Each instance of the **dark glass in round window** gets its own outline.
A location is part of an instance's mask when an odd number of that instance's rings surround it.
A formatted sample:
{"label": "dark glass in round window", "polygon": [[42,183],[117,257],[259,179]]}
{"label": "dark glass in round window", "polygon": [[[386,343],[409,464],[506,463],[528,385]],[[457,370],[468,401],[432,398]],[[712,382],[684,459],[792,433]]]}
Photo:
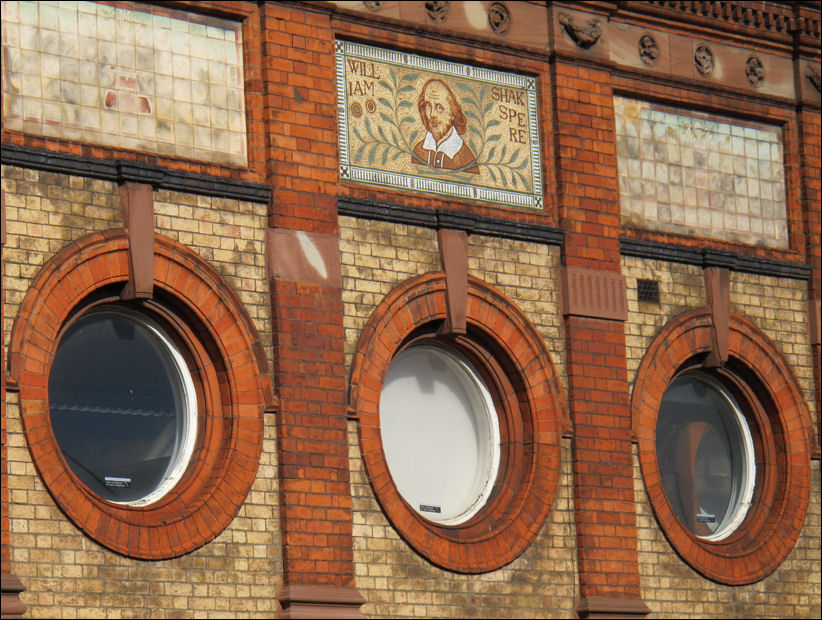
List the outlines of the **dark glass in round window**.
{"label": "dark glass in round window", "polygon": [[139,314],[121,309],[92,311],[71,325],[60,341],[49,376],[49,396],[51,425],[62,454],[75,475],[91,490],[106,500],[134,505],[148,504],[160,498],[179,480],[191,455],[196,428],[196,399],[192,380],[183,358],[160,327]]}
{"label": "dark glass in round window", "polygon": [[656,440],[657,457],[665,494],[676,516],[691,532],[707,540],[720,540],[730,535],[743,520],[750,505],[755,483],[755,461],[752,438],[745,418],[732,395],[720,383],[704,373],[687,373],[677,378],[665,392],[657,421]]}

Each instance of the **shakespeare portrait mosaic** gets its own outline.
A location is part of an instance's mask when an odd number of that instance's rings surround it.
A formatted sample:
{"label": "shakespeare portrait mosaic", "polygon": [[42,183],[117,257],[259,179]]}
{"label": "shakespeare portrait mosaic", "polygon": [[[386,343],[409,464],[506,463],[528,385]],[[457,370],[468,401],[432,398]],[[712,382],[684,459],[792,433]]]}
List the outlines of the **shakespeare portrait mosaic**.
{"label": "shakespeare portrait mosaic", "polygon": [[341,179],[348,181],[486,202],[513,207],[543,208],[543,195],[537,110],[536,82],[533,77],[497,71],[337,40],[336,48],[340,167]]}

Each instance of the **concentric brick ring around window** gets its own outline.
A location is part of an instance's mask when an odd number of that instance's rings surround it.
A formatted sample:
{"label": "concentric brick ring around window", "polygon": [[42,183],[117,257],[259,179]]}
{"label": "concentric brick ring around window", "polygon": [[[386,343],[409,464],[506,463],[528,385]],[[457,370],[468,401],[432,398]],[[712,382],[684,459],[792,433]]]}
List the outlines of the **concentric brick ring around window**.
{"label": "concentric brick ring around window", "polygon": [[[191,250],[165,237],[155,236],[154,271],[154,294],[151,299],[123,302],[118,297],[129,277],[128,240],[123,230],[91,234],[63,249],[42,268],[24,300],[12,332],[10,348],[11,374],[18,380],[22,422],[33,461],[48,491],[72,522],[96,542],[125,555],[143,559],[161,559],[179,556],[206,544],[230,524],[243,503],[254,481],[262,449],[264,407],[273,403],[272,387],[265,382],[266,364],[256,330],[241,303],[223,278]],[[184,356],[192,374],[197,403],[197,421],[192,456],[175,477],[171,488],[145,505],[110,502],[91,491],[69,467],[50,421],[49,374],[61,337],[79,317],[92,316],[101,309],[144,315],[151,325],[159,325]]]}
{"label": "concentric brick ring around window", "polygon": [[[443,335],[442,328],[447,316],[444,274],[430,273],[410,280],[393,290],[375,311],[361,333],[352,366],[350,403],[358,415],[361,454],[374,494],[391,523],[410,546],[434,564],[455,572],[478,573],[494,570],[514,560],[530,545],[541,529],[551,505],[559,475],[561,428],[567,428],[568,417],[554,367],[540,335],[520,310],[501,293],[480,280],[469,276],[467,300],[467,334]],[[463,359],[478,383],[486,385],[493,401],[493,415],[497,415],[500,451],[495,482],[480,499],[482,506],[465,511],[466,517],[439,522],[409,504],[391,474],[381,434],[380,402],[390,365],[409,351],[422,352],[423,357],[439,350],[454,364]]]}
{"label": "concentric brick ring around window", "polygon": [[[762,580],[779,566],[794,546],[800,533],[809,501],[812,422],[800,388],[787,362],[764,333],[745,318],[731,314],[728,361],[719,368],[707,368],[703,363],[711,350],[712,328],[708,310],[689,311],[672,320],[655,339],[641,362],[632,394],[633,425],[638,444],[640,464],[647,494],[658,522],[671,545],[688,564],[706,577],[727,585],[743,585]],[[737,404],[752,437],[755,455],[755,485],[750,503],[740,523],[721,536],[700,536],[678,519],[667,494],[659,466],[657,447],[658,418],[665,393],[675,380],[704,377]]]}

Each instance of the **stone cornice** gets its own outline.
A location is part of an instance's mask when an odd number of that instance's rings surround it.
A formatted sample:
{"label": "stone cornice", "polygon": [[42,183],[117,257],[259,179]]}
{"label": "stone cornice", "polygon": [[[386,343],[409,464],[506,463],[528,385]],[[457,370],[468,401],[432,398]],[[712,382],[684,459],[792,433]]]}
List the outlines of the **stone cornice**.
{"label": "stone cornice", "polygon": [[559,229],[547,226],[506,220],[441,209],[435,210],[356,200],[340,197],[337,202],[339,215],[390,222],[435,229],[449,229],[465,231],[466,233],[553,245],[563,245],[564,233]]}
{"label": "stone cornice", "polygon": [[119,183],[126,182],[149,184],[156,188],[209,196],[242,200],[267,204],[270,200],[271,188],[267,185],[222,177],[192,173],[135,161],[99,159],[5,143],[2,146],[2,164],[70,175],[95,178]]}
{"label": "stone cornice", "polygon": [[668,261],[701,266],[726,268],[733,271],[801,280],[808,280],[811,276],[811,269],[806,263],[747,255],[739,253],[660,242],[624,238],[620,239],[621,255]]}
{"label": "stone cornice", "polygon": [[623,15],[633,14],[645,19],[650,18],[680,25],[684,24],[704,31],[791,46],[797,45],[803,50],[818,56],[820,44],[820,22],[822,15],[816,2],[765,2],[751,3],[736,1],[672,0],[622,0],[619,4],[618,14]]}
{"label": "stone cornice", "polygon": [[[606,21],[626,19],[651,26],[655,24],[686,30],[694,37],[711,36],[720,40],[735,39],[737,44],[763,44],[797,50],[812,57],[819,57],[822,14],[816,2],[777,0],[753,3],[736,0],[592,0],[587,2],[555,0],[546,2],[510,3],[515,10],[517,4],[530,5],[530,12],[544,10],[548,21],[550,13],[569,9],[597,16]],[[302,2],[306,8],[328,11],[340,17],[349,16],[378,22],[385,26],[389,24],[423,30],[434,36],[441,34],[462,39],[465,45],[478,37],[484,39],[483,43],[513,49],[527,49],[534,53],[544,53],[554,47],[549,43],[547,47],[542,36],[535,37],[533,14],[525,28],[520,15],[512,16],[512,30],[502,37],[481,28],[467,27],[455,14],[438,21],[425,17],[425,8],[414,8],[423,2],[383,3],[370,10],[363,3],[359,6],[328,1]]]}

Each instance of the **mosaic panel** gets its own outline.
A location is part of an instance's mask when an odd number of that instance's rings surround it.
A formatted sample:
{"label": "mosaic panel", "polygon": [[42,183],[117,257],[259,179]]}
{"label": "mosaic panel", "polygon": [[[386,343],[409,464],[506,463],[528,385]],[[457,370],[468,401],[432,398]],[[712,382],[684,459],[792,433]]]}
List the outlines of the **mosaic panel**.
{"label": "mosaic panel", "polygon": [[646,102],[614,97],[622,220],[623,224],[677,233],[691,234],[783,248],[788,246],[782,129],[777,126],[744,121],[720,116],[699,114]]}
{"label": "mosaic panel", "polygon": [[340,175],[344,180],[511,206],[543,208],[540,148],[537,115],[536,80],[531,77],[460,64],[337,40],[336,48],[340,165]]}
{"label": "mosaic panel", "polygon": [[221,163],[246,165],[247,155],[243,81],[241,24],[213,17],[190,14],[164,7],[119,2],[116,6],[91,2],[58,1],[27,2],[7,0],[2,3],[3,85],[4,127],[37,135],[69,139]]}

